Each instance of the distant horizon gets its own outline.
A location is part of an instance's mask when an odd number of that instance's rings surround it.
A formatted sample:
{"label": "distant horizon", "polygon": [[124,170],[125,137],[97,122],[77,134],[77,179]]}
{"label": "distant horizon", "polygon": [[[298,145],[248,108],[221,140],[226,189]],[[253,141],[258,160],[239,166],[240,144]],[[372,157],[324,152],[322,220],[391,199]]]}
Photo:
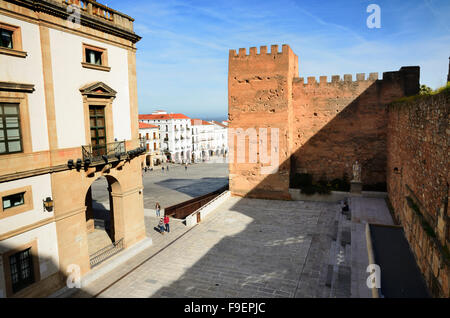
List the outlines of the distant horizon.
{"label": "distant horizon", "polygon": [[179,113],[183,114],[192,119],[201,119],[207,121],[212,121],[212,120],[220,122],[224,120],[228,120],[228,114],[224,115],[219,115],[221,114],[215,115],[203,115],[193,114],[188,112],[178,111],[172,111],[162,108],[164,107],[158,107],[160,108],[155,108],[154,110],[147,112],[143,112],[139,111],[139,115],[150,114],[151,114],[157,110],[159,110],[167,112],[168,114],[173,113]]}

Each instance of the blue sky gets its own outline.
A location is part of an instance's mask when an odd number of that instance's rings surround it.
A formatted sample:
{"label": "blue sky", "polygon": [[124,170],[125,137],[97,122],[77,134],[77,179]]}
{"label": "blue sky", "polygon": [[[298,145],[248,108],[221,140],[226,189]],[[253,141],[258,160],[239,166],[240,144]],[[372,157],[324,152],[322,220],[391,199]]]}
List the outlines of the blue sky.
{"label": "blue sky", "polygon": [[[419,65],[421,69],[421,83],[436,88],[444,85],[447,76],[450,51],[450,0],[368,1],[338,1],[334,0],[310,1],[280,0],[275,1],[251,0],[210,0],[206,1],[168,0],[162,1],[140,0],[129,1],[117,0],[99,0],[108,6],[131,16],[135,19],[135,32],[144,38],[138,43],[137,64],[139,113],[149,113],[157,109],[164,109],[170,112],[180,112],[192,117],[210,118],[227,117],[227,74],[229,49],[276,44],[288,44],[299,57],[299,77],[351,74],[377,72],[382,76],[382,72],[398,70],[402,66]],[[366,12],[367,6],[373,3],[381,7],[381,29],[369,29],[365,23],[370,13]]]}

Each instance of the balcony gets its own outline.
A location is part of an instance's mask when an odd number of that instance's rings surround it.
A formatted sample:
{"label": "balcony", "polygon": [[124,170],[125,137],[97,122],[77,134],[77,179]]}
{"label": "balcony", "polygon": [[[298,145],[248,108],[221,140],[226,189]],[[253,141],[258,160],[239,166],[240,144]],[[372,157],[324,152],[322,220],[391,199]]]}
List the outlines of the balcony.
{"label": "balcony", "polygon": [[119,141],[121,142],[116,142],[104,144],[96,145],[88,145],[82,146],[82,151],[83,161],[86,161],[86,159],[89,159],[91,163],[103,162],[107,161],[104,159],[116,159],[120,160],[124,156],[126,156],[126,148],[125,141]]}
{"label": "balcony", "polygon": [[[140,37],[134,34],[133,27],[133,19],[125,14],[110,8],[93,0],[60,0],[61,5],[55,6],[54,3],[52,9],[55,11],[59,11],[62,4],[62,9],[68,13],[67,6],[74,5],[80,8],[81,14],[81,20],[87,20],[97,28],[101,28],[102,25],[104,29],[114,29],[115,33],[120,32],[126,35],[131,40],[134,42],[139,41]],[[49,5],[45,3],[40,5],[46,7]],[[47,3],[51,1],[43,1]]]}

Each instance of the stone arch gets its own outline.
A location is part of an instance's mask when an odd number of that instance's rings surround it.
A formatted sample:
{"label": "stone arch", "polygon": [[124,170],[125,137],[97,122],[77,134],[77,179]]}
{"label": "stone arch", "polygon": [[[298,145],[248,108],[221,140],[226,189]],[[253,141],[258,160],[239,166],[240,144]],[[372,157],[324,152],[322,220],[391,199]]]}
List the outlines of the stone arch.
{"label": "stone arch", "polygon": [[103,177],[106,179],[109,205],[109,219],[103,219],[105,225],[105,229],[112,242],[116,242],[123,238],[124,226],[121,207],[123,206],[122,197],[123,192],[119,181],[116,177],[109,175],[99,175],[88,182],[85,192],[86,220],[86,227],[88,234],[94,232],[94,209],[92,195],[92,187],[95,181],[96,181]]}

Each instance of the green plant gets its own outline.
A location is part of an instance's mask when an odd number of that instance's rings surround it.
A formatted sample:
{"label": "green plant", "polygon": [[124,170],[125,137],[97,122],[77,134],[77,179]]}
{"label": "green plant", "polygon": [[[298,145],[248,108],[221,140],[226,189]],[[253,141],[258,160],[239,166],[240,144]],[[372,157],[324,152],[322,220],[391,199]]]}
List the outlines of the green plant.
{"label": "green plant", "polygon": [[422,95],[429,95],[434,91],[431,88],[425,85],[421,85],[420,87],[419,94]]}
{"label": "green plant", "polygon": [[312,175],[305,173],[296,173],[293,178],[291,185],[292,188],[297,188],[302,189],[303,187],[307,187],[312,185]]}
{"label": "green plant", "polygon": [[346,192],[350,190],[350,184],[346,179],[346,177],[345,174],[343,179],[336,178],[334,179],[329,183],[331,190],[338,191],[344,191]]}
{"label": "green plant", "polygon": [[301,193],[308,195],[311,195],[316,193],[317,191],[316,187],[312,185],[308,185],[301,188]]}
{"label": "green plant", "polygon": [[384,182],[380,182],[382,183],[379,183],[363,185],[363,190],[365,191],[369,191],[386,192],[387,190],[387,184]]}

